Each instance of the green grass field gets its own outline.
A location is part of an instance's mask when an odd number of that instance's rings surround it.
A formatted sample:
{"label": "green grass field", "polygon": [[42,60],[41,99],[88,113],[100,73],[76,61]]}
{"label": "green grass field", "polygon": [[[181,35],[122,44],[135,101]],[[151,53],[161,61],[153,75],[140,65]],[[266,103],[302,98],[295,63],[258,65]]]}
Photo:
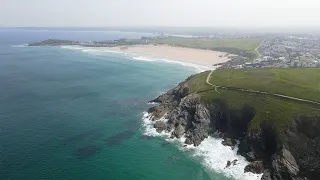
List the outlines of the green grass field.
{"label": "green grass field", "polygon": [[161,44],[167,44],[177,46],[193,48],[204,49],[221,51],[245,56],[251,58],[253,58],[257,56],[256,52],[254,50],[263,40],[263,38],[243,38],[239,39],[233,38],[191,38],[176,37],[172,38],[164,38],[154,39],[149,42]]}
{"label": "green grass field", "polygon": [[272,93],[276,93],[299,98],[311,100],[320,102],[320,69],[315,68],[315,69],[300,68],[298,69],[261,69],[239,70],[220,70],[214,71],[210,83],[222,86],[233,87],[263,91]]}
{"label": "green grass field", "polygon": [[[260,124],[263,122],[267,122],[273,126],[276,132],[279,142],[281,142],[284,133],[283,129],[293,121],[297,117],[305,115],[306,116],[320,116],[320,106],[308,103],[276,97],[269,95],[256,94],[252,93],[220,89],[218,88],[219,93],[216,92],[213,87],[206,84],[205,81],[209,72],[204,72],[197,75],[188,81],[190,87],[192,92],[200,94],[203,100],[220,100],[224,102],[229,110],[239,110],[247,106],[254,108],[256,115],[250,123],[249,126],[249,130],[253,130],[260,131]],[[320,69],[253,69],[251,70],[221,70],[215,71],[212,75],[211,83],[216,84],[234,87],[248,88],[256,90],[260,90],[272,92],[280,92],[283,94],[293,95],[299,98],[306,98],[314,100],[319,100],[320,96],[320,83]]]}

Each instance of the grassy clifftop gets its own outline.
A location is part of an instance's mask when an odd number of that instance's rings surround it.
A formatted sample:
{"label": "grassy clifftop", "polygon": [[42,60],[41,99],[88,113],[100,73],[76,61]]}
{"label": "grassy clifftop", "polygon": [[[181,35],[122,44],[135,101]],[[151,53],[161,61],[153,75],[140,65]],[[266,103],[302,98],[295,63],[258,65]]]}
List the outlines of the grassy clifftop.
{"label": "grassy clifftop", "polygon": [[257,56],[256,52],[254,51],[259,45],[263,40],[263,38],[238,38],[240,39],[234,38],[195,38],[173,37],[175,38],[169,37],[171,38],[164,38],[154,39],[150,41],[153,43],[162,44],[166,44],[179,46],[193,48],[202,49],[206,49],[220,51],[245,56],[251,58],[253,58]]}
{"label": "grassy clifftop", "polygon": [[[320,116],[320,106],[308,103],[267,95],[236,91],[232,90],[216,89],[205,82],[209,72],[204,72],[199,74],[198,74],[187,81],[192,93],[197,93],[201,95],[202,99],[206,101],[211,100],[218,100],[223,101],[229,110],[239,110],[247,106],[253,107],[256,113],[249,125],[249,130],[255,130],[260,131],[260,125],[262,122],[266,122],[272,125],[280,141],[283,136],[283,129],[288,125],[292,123],[292,121],[300,116],[307,116],[311,117],[316,116]],[[216,85],[263,91],[273,93],[277,93],[300,98],[316,101],[320,101],[320,69],[253,69],[251,70],[218,70],[213,72],[210,82]]]}
{"label": "grassy clifftop", "polygon": [[262,91],[266,91],[272,93],[276,93],[286,95],[320,102],[320,69],[310,69],[303,68],[299,69],[262,69],[240,70],[216,70],[212,75],[210,83],[223,86],[250,89]]}

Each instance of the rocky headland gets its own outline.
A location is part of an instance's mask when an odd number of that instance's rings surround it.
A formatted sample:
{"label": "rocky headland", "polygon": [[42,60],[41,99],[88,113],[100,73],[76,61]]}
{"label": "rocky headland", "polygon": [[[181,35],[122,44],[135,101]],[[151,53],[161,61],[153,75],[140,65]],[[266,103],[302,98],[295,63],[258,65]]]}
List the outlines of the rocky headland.
{"label": "rocky headland", "polygon": [[[158,103],[158,105],[149,109],[154,126],[158,132],[166,131],[171,133],[171,137],[181,138],[184,134],[186,138],[185,143],[197,146],[206,138],[211,135],[217,134],[224,139],[223,145],[234,147],[238,145],[238,154],[243,156],[251,163],[245,167],[244,172],[250,172],[259,174],[263,173],[262,180],[320,180],[320,115],[308,116],[293,112],[293,117],[290,122],[285,124],[282,129],[278,128],[273,121],[268,122],[268,117],[258,122],[258,128],[252,128],[253,124],[257,124],[255,119],[258,115],[258,109],[247,103],[239,108],[230,108],[229,102],[222,98],[223,92],[216,97],[212,98],[205,98],[203,94],[204,90],[198,87],[195,88],[195,82],[204,79],[205,75],[199,75],[191,76],[176,87],[158,97],[150,102]],[[165,117],[168,121],[165,122],[160,119]],[[233,162],[225,162],[230,166]],[[214,94],[214,91],[207,90]],[[269,113],[273,113],[271,109]]]}

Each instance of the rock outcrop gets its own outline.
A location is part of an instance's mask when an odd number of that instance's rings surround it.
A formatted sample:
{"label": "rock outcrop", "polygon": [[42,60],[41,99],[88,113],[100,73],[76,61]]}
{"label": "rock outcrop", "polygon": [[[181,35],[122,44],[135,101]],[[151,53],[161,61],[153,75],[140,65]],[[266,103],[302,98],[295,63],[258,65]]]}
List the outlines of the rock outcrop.
{"label": "rock outcrop", "polygon": [[298,175],[299,173],[299,168],[296,162],[294,157],[291,155],[290,151],[286,150],[287,149],[282,149],[279,153],[275,154],[272,158],[272,162],[273,176],[274,179],[299,179]]}
{"label": "rock outcrop", "polygon": [[156,121],[154,125],[154,127],[158,133],[161,133],[164,129],[165,131],[165,123],[162,121]]}
{"label": "rock outcrop", "polygon": [[254,173],[259,174],[263,173],[264,169],[264,166],[262,161],[254,161],[252,162],[248,165],[245,167],[244,172],[250,172]]}
{"label": "rock outcrop", "polygon": [[223,145],[232,147],[232,150],[237,143],[236,140],[232,139],[227,137],[228,138],[225,138],[222,142]]}
{"label": "rock outcrop", "polygon": [[176,128],[175,126],[175,129],[173,133],[174,134],[176,138],[181,138],[185,132],[185,127],[180,124],[178,124]]}
{"label": "rock outcrop", "polygon": [[[268,180],[320,180],[320,117],[308,118],[310,117],[298,117],[293,121],[294,123],[285,130],[283,141],[279,142],[273,126],[267,123],[260,124],[261,131],[257,132],[252,131],[248,131],[248,125],[255,115],[255,110],[251,107],[245,107],[239,110],[229,110],[223,102],[218,100],[212,101],[204,101],[197,93],[190,93],[190,89],[187,82],[188,79],[181,83],[175,88],[151,101],[159,103],[158,106],[150,108],[148,112],[152,114],[152,120],[156,121],[154,126],[159,133],[164,130],[168,132],[172,132],[171,137],[175,137],[179,138],[185,135],[186,139],[185,143],[197,146],[206,138],[217,131],[224,139],[223,144],[229,146],[233,147],[237,144],[235,140],[239,140],[238,153],[246,158],[251,163],[243,170],[247,172],[264,173],[261,179]],[[166,118],[168,122],[158,121],[162,117]],[[232,166],[231,161],[226,166]]]}

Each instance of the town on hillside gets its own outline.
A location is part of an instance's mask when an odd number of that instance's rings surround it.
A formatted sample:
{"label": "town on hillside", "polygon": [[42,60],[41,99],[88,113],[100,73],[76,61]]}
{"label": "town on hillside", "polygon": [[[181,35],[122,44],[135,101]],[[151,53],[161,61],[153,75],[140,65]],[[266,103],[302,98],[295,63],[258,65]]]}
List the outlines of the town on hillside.
{"label": "town on hillside", "polygon": [[260,44],[255,50],[257,54],[256,58],[251,60],[247,58],[240,56],[233,57],[230,61],[222,65],[221,68],[230,68],[234,69],[251,68],[320,68],[320,37],[303,35],[291,35],[281,34],[279,35],[267,36]]}

